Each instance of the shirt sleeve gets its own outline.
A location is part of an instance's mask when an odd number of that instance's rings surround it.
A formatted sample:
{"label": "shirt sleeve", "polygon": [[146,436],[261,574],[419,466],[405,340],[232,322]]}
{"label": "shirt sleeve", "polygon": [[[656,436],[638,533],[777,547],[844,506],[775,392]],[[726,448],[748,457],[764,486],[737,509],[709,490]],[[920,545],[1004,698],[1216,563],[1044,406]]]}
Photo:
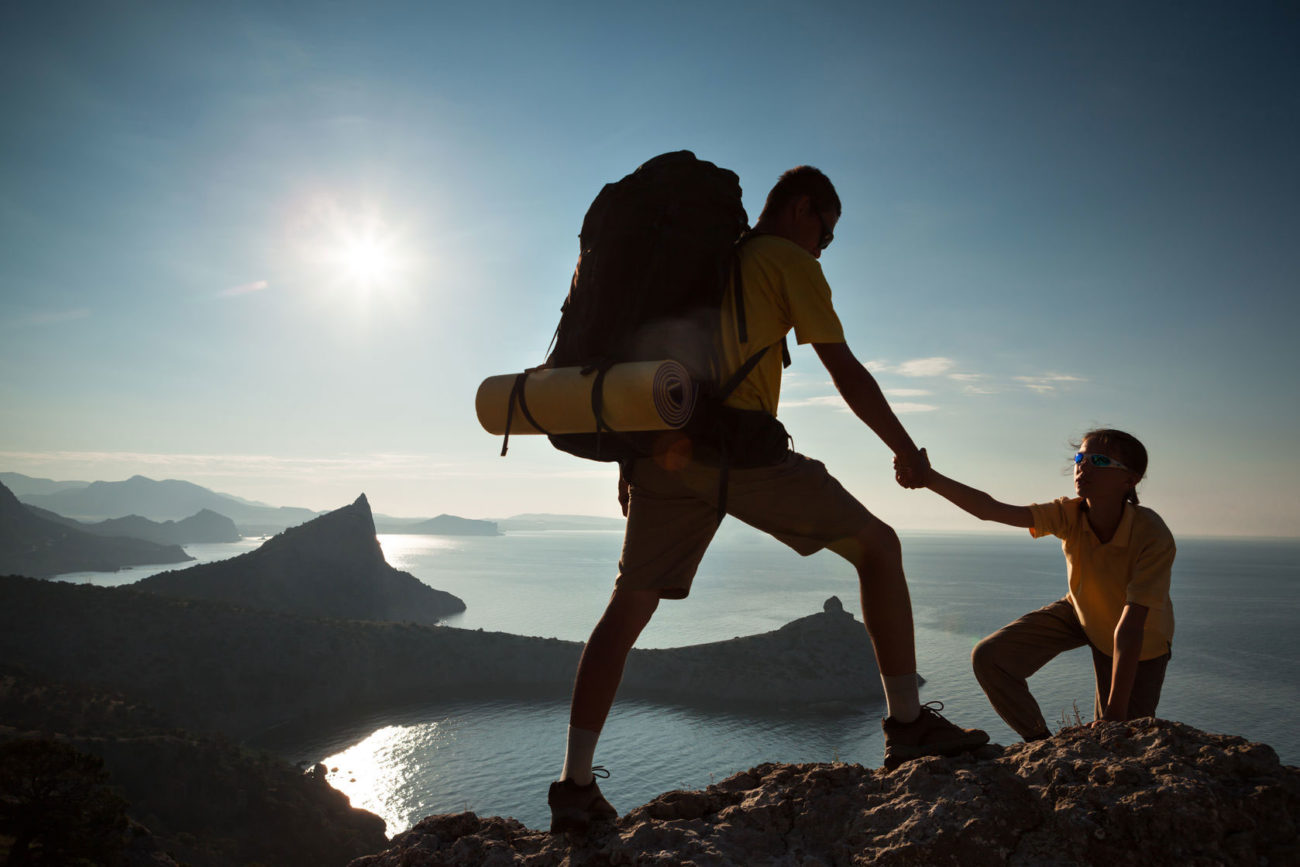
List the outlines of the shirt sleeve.
{"label": "shirt sleeve", "polygon": [[1047,536],[1065,537],[1070,521],[1067,506],[1070,502],[1068,498],[1062,498],[1047,504],[1033,504],[1029,505],[1035,526],[1028,529],[1032,538],[1040,538]]}
{"label": "shirt sleeve", "polygon": [[832,305],[830,287],[817,260],[805,252],[793,270],[787,283],[787,301],[797,343],[841,343],[845,341],[842,325]]}
{"label": "shirt sleeve", "polygon": [[1162,610],[1168,606],[1170,598],[1171,572],[1176,550],[1172,535],[1165,533],[1149,541],[1138,554],[1127,586],[1126,601],[1142,605],[1155,610]]}

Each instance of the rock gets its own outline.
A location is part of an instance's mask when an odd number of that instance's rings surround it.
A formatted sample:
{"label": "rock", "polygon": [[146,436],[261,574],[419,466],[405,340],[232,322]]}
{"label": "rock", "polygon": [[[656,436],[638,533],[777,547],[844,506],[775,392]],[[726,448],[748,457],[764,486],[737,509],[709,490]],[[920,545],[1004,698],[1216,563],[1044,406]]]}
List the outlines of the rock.
{"label": "rock", "polygon": [[446,514],[442,514],[434,518],[408,525],[390,528],[389,532],[399,533],[456,536],[498,536],[502,535],[496,522],[483,520],[468,519]]}
{"label": "rock", "polygon": [[354,503],[282,532],[253,551],[230,559],[157,574],[130,585],[133,589],[179,598],[212,600],[307,616],[433,624],[450,615],[466,610],[463,601],[447,592],[433,589],[408,573],[393,568],[385,561],[376,533],[372,512],[364,493]]}
{"label": "rock", "polygon": [[1282,766],[1271,747],[1232,736],[1210,734],[1176,722],[1148,719],[1069,729],[1036,744],[990,745],[969,756],[912,760],[892,772],[846,764],[762,765],[699,791],[669,792],[585,837],[552,836],[508,819],[466,813],[429,817],[393,839],[387,851],[353,860],[351,867],[413,867],[526,864],[532,867],[590,864],[683,865],[1009,865],[1300,864],[1300,768]]}
{"label": "rock", "polygon": [[832,596],[826,600],[823,606],[823,611],[828,614],[844,614],[845,610],[842,603],[837,596]]}

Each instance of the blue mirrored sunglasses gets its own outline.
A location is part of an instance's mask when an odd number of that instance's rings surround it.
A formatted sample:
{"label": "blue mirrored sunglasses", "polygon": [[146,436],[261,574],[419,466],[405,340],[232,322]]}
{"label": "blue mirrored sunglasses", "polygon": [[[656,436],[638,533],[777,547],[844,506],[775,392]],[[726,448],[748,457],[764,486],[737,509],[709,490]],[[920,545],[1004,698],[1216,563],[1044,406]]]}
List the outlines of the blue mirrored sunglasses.
{"label": "blue mirrored sunglasses", "polygon": [[1073,458],[1073,462],[1077,465],[1081,464],[1086,460],[1091,466],[1099,468],[1114,468],[1128,471],[1128,467],[1121,462],[1104,454],[1096,453],[1077,452]]}

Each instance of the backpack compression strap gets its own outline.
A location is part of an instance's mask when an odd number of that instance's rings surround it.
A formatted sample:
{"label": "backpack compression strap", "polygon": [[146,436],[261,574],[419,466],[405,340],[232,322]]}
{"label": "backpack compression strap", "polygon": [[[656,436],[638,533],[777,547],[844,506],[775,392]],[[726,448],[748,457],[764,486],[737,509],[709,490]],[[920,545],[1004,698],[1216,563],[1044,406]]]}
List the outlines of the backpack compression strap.
{"label": "backpack compression strap", "polygon": [[591,398],[591,403],[596,426],[596,452],[599,456],[604,431],[615,432],[603,419],[603,386],[607,373],[613,365],[612,360],[606,359],[599,364],[593,384]]}
{"label": "backpack compression strap", "polygon": [[532,370],[528,370],[521,373],[516,377],[509,396],[501,456],[506,456],[508,448],[508,441],[513,419],[514,410],[517,403],[526,420],[535,428],[543,434],[550,434],[536,420],[528,409],[525,397],[525,382]]}

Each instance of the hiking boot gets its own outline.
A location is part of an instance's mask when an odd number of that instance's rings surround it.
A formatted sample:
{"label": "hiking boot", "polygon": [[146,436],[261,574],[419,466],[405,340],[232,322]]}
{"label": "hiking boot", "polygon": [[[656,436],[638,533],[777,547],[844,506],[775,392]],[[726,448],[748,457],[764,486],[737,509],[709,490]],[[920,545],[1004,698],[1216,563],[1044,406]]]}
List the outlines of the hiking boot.
{"label": "hiking boot", "polygon": [[[555,834],[564,832],[585,833],[594,822],[611,822],[617,818],[617,812],[602,795],[595,779],[585,786],[581,786],[567,779],[551,783],[548,793],[548,803],[552,813],[550,833]],[[601,766],[592,768],[593,776],[608,777],[610,773]]]}
{"label": "hiking boot", "polygon": [[988,736],[983,730],[962,728],[945,719],[938,711],[943,709],[943,703],[935,701],[922,706],[919,717],[911,723],[901,723],[890,717],[881,721],[885,737],[884,768],[893,770],[906,761],[924,756],[951,756],[976,749],[990,741]]}

